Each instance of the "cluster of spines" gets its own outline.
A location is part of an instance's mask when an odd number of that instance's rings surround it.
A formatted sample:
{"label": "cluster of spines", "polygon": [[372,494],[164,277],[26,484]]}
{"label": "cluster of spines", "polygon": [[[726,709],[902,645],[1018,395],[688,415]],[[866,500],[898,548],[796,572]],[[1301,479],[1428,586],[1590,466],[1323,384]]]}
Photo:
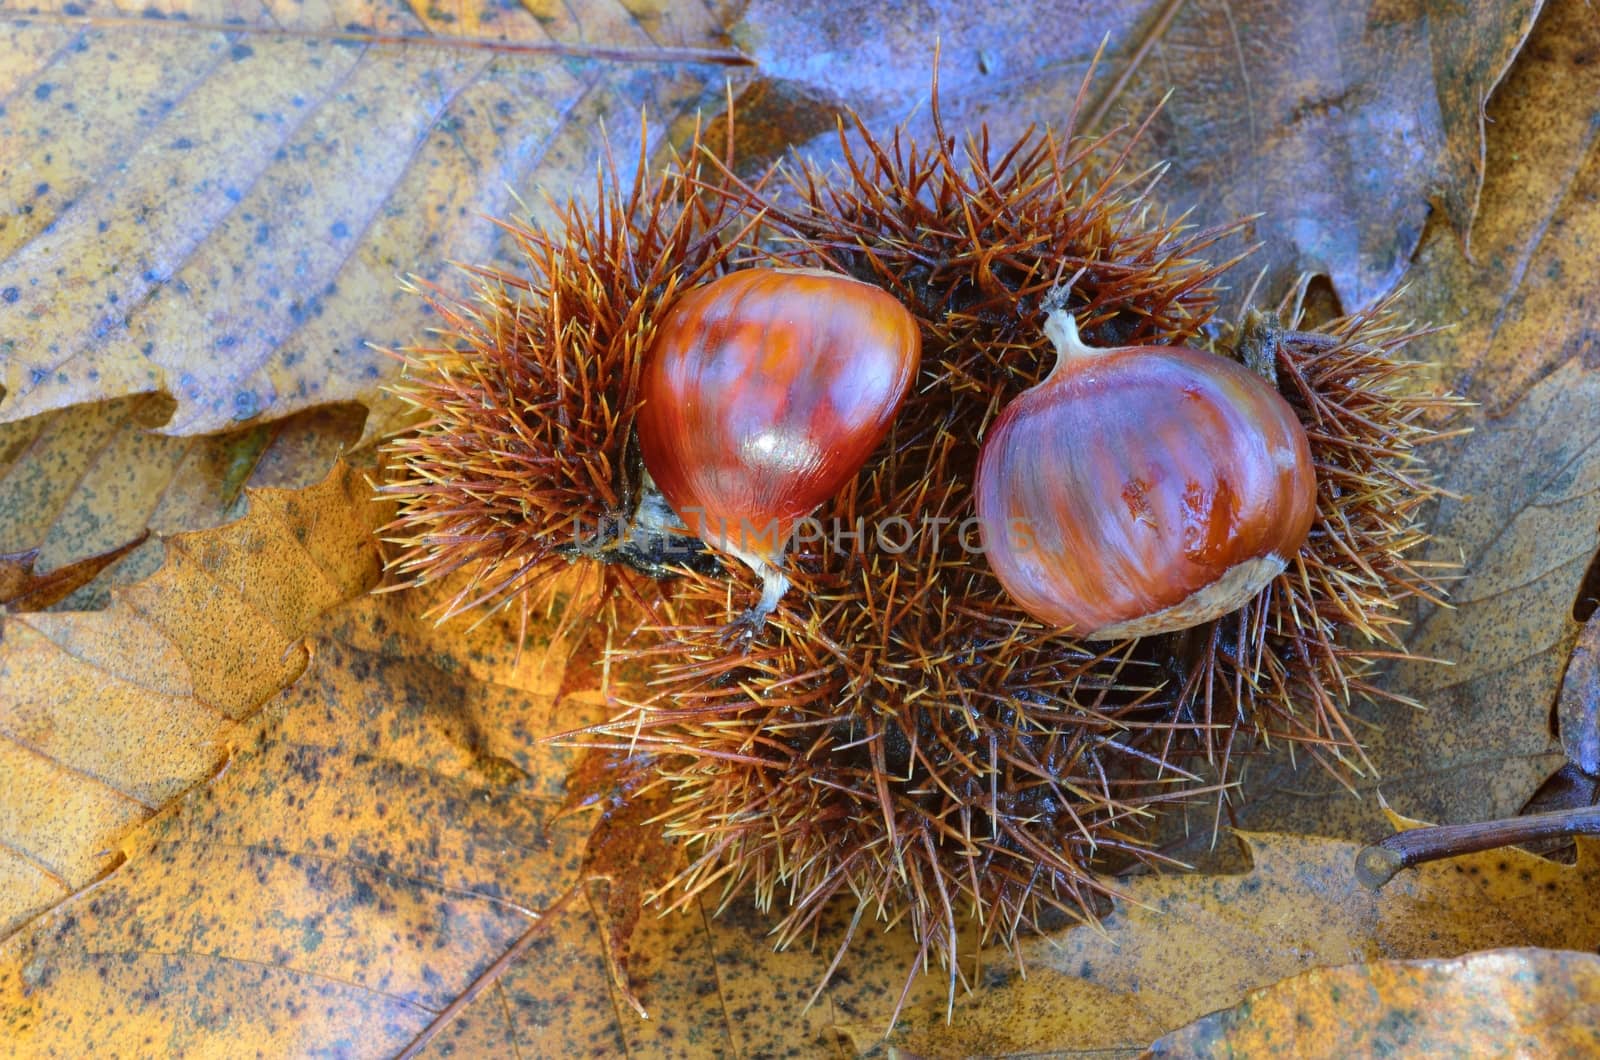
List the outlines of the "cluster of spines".
{"label": "cluster of spines", "polygon": [[[1253,315],[1228,341],[1265,340],[1271,352],[1278,386],[1306,427],[1318,481],[1317,515],[1308,540],[1283,574],[1247,607],[1189,638],[1186,672],[1193,690],[1186,698],[1208,714],[1229,720],[1221,743],[1207,742],[1203,749],[1225,772],[1237,735],[1307,749],[1339,777],[1368,768],[1345,713],[1352,700],[1397,698],[1372,678],[1379,662],[1406,654],[1402,640],[1408,600],[1443,603],[1442,582],[1453,568],[1423,559],[1425,508],[1442,496],[1422,461],[1422,448],[1452,435],[1437,426],[1463,404],[1453,396],[1428,392],[1419,379],[1426,367],[1404,359],[1400,351],[1428,330],[1397,322],[1387,299],[1359,313],[1323,323],[1316,331],[1295,330],[1301,319],[1293,292],[1271,319]],[[1217,711],[1218,687],[1228,703]]]}
{"label": "cluster of spines", "polygon": [[[1088,867],[1109,857],[1159,861],[1137,839],[1154,804],[1193,794],[1194,779],[1160,760],[1163,706],[1149,668],[1125,657],[1091,652],[1060,634],[1020,621],[1005,607],[979,557],[923,531],[906,548],[808,549],[793,557],[797,584],[747,651],[729,653],[725,623],[738,607],[724,579],[691,574],[666,603],[667,625],[642,632],[648,645],[625,653],[652,666],[654,692],[599,729],[594,743],[649,758],[656,782],[674,793],[662,825],[684,844],[688,865],[658,898],[670,908],[708,896],[720,903],[748,890],[760,906],[783,909],[774,937],[780,946],[808,936],[835,900],[854,907],[839,953],[865,918],[907,924],[923,951],[956,976],[960,926],[976,918],[981,939],[1009,944],[1047,910],[1081,917],[1108,885]],[[854,489],[824,510],[823,522],[868,526],[888,513],[915,510],[952,527],[971,504],[949,462],[958,450],[947,435],[927,447],[892,447]]]}
{"label": "cluster of spines", "polygon": [[560,207],[551,226],[501,223],[522,269],[469,268],[473,291],[463,298],[426,283],[416,285],[438,315],[437,344],[396,351],[405,368],[391,392],[415,412],[416,427],[385,444],[388,475],[378,492],[398,504],[398,514],[383,532],[395,549],[389,564],[398,588],[461,576],[435,612],[440,620],[475,609],[517,605],[525,617],[574,560],[592,559],[596,585],[561,584],[575,598],[610,605],[620,595],[646,607],[655,583],[615,561],[644,487],[632,437],[641,366],[660,314],[680,292],[721,272],[741,244],[734,198],[707,193],[702,181],[698,132],[683,160],[657,172],[646,162],[643,132],[633,181],[624,180],[609,152],[599,168],[593,206],[575,199]]}

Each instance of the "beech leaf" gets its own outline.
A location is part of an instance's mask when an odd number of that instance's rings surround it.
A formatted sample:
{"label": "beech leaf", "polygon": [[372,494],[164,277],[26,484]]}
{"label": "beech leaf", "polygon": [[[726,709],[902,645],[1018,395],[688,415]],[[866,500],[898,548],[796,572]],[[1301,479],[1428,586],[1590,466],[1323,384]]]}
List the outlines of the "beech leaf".
{"label": "beech leaf", "polygon": [[319,613],[375,584],[379,568],[371,534],[382,509],[367,501],[361,476],[341,464],[323,484],[305,491],[262,490],[252,494],[247,518],[217,529],[177,535],[167,541],[167,564],[150,579],[118,592],[106,612],[0,615],[0,857],[0,936],[114,868],[122,859],[124,836],[217,770],[252,715],[300,674],[307,660],[299,640]]}

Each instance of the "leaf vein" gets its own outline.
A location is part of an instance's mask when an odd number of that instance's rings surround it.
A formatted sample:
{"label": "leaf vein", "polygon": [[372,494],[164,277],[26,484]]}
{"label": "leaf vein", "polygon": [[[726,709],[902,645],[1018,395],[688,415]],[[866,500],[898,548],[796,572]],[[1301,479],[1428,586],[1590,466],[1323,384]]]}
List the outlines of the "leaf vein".
{"label": "leaf vein", "polygon": [[[168,272],[169,276],[176,276],[206,246],[217,227],[237,210],[247,197],[241,193],[239,200],[212,220],[205,230],[194,233],[190,244]],[[282,146],[319,110],[359,65],[359,57],[348,69],[331,82],[326,92],[310,106],[304,107],[297,120],[285,129],[277,145]],[[192,82],[164,113],[162,120],[151,127],[152,131],[177,112],[177,105],[214,74],[224,60],[220,55],[215,63],[206,69],[204,75]],[[155,292],[164,283],[147,280],[145,288],[125,314],[124,320],[128,321],[152,300]],[[59,369],[82,354],[85,345],[81,340],[69,346],[65,355],[56,361],[34,368],[49,373]],[[254,188],[265,174],[273,168],[274,160],[271,154],[265,154],[265,163],[251,178],[244,191]],[[38,388],[32,381],[20,384],[6,397],[12,402]],[[114,187],[97,180],[92,185],[97,188]],[[122,165],[127,159],[118,157],[112,168]],[[74,203],[74,207],[86,200],[85,196]]]}
{"label": "leaf vein", "polygon": [[123,957],[146,958],[209,959],[221,962],[269,969],[343,985],[374,996],[382,997],[429,1015],[436,1015],[437,1010],[400,995],[388,992],[342,977],[292,965],[282,964],[224,953],[210,953],[186,949],[168,950],[146,949],[122,950],[85,950],[82,955],[88,958],[112,958]]}
{"label": "leaf vein", "polygon": [[89,770],[68,764],[47,751],[19,737],[5,728],[0,727],[0,737],[17,746],[33,754],[66,773],[86,779],[144,810],[147,814],[154,813],[159,807],[151,805],[134,795],[120,788],[109,780]]}

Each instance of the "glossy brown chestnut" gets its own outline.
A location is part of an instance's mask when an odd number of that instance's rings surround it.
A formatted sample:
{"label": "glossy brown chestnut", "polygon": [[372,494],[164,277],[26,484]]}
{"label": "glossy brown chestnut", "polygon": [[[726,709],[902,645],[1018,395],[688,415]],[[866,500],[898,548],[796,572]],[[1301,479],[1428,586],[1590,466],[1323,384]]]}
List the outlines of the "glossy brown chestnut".
{"label": "glossy brown chestnut", "polygon": [[1287,402],[1258,376],[1231,360],[1204,351],[1170,347],[1090,348],[1081,343],[1071,313],[1056,308],[1044,328],[1057,347],[1058,363],[1049,377],[1002,410],[985,439],[976,476],[976,506],[988,562],[1009,594],[1028,614],[1091,640],[1119,639],[1188,628],[1238,609],[1279,574],[1306,539],[1315,513],[1315,478],[1306,433]]}
{"label": "glossy brown chestnut", "polygon": [[712,547],[743,560],[764,578],[763,596],[751,617],[768,614],[788,585],[779,568],[787,540],[795,525],[854,476],[883,437],[915,378],[920,358],[920,336],[913,316],[886,291],[845,276],[821,270],[750,269],[731,273],[685,294],[666,314],[644,364],[637,428],[643,460],[656,485],[686,526]]}

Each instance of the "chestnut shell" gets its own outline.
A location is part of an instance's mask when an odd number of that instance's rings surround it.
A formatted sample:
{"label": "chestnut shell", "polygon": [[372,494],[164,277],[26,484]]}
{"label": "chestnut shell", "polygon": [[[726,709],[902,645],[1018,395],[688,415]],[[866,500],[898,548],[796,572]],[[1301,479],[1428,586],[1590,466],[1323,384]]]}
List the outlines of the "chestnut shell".
{"label": "chestnut shell", "polygon": [[1146,635],[1194,626],[1238,608],[1270,582],[1306,540],[1315,514],[1315,478],[1307,437],[1293,410],[1263,379],[1231,360],[1206,352],[1172,346],[1094,350],[1077,343],[1074,328],[1070,339],[1053,374],[1006,406],[987,433],[976,474],[976,505],[989,564],[1015,602],[1032,616],[1091,640]]}
{"label": "chestnut shell", "polygon": [[658,488],[685,524],[709,544],[741,557],[775,561],[795,523],[835,493],[855,474],[885,435],[919,368],[921,338],[914,318],[894,297],[870,284],[820,269],[750,269],[730,273],[683,295],[664,317],[645,363],[637,428],[643,459]]}

